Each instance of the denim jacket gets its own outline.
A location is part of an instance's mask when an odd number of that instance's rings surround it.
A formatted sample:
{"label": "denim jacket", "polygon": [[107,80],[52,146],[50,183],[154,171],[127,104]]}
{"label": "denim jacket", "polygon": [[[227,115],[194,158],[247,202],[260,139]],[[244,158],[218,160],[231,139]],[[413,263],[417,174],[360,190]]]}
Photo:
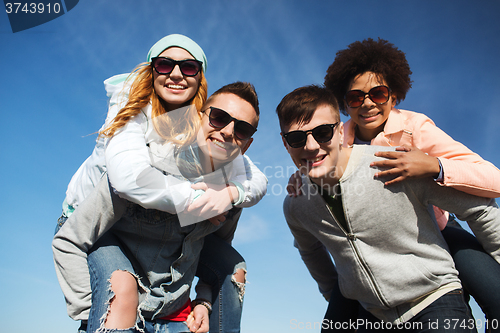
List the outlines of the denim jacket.
{"label": "denim jacket", "polygon": [[[169,213],[144,208],[129,201],[126,214],[110,229],[117,236],[132,255],[131,261],[145,274],[138,271],[141,285],[147,292],[141,297],[139,307],[144,317],[153,319],[171,314],[180,308],[189,298],[190,290],[196,271],[200,252],[203,246],[204,237],[220,228],[207,221],[183,227],[180,226],[177,216]],[[228,217],[232,216],[233,211],[228,212]]]}
{"label": "denim jacket", "polygon": [[[111,229],[132,254],[131,260],[143,273],[139,272],[141,286],[147,291],[140,301],[140,307],[145,317],[152,319],[170,314],[176,310],[187,301],[191,284],[195,273],[204,236],[220,228],[206,221],[185,227],[181,227],[176,215],[158,211],[145,209],[116,195],[110,185],[106,173],[96,187],[96,188],[68,219],[55,236],[52,243],[56,273],[67,303],[68,314],[75,320],[87,319],[91,297],[87,261],[87,252],[102,235]],[[220,226],[228,228],[234,221],[235,208],[229,212],[226,221]]]}

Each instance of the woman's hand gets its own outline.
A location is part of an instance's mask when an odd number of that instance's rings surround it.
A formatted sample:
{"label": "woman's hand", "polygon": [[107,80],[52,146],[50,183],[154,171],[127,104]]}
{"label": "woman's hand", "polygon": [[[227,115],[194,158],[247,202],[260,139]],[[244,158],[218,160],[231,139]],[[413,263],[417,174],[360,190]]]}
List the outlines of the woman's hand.
{"label": "woman's hand", "polygon": [[204,305],[198,304],[194,308],[187,318],[186,323],[191,332],[204,333],[208,332],[209,328],[209,316],[208,309]]}
{"label": "woman's hand", "polygon": [[384,151],[375,153],[375,156],[387,158],[384,160],[373,162],[369,165],[372,167],[386,168],[386,170],[375,173],[375,177],[379,178],[384,177],[393,177],[392,180],[385,182],[385,185],[388,185],[403,181],[408,178],[438,177],[440,170],[439,162],[437,158],[426,154],[417,148],[404,145],[396,148],[396,151]]}
{"label": "woman's hand", "polygon": [[302,189],[301,191],[302,184],[302,180],[301,176],[300,171],[297,170],[289,179],[288,184],[286,188],[289,196],[298,197],[296,196],[302,195]]}
{"label": "woman's hand", "polygon": [[228,187],[225,184],[221,185],[207,184],[202,182],[191,185],[193,189],[200,189],[204,191],[204,193],[186,208],[185,212],[193,215],[202,217],[204,219],[208,219],[217,226],[219,222],[224,222],[226,213],[232,208],[232,203],[238,200],[239,192],[235,185],[229,183]]}

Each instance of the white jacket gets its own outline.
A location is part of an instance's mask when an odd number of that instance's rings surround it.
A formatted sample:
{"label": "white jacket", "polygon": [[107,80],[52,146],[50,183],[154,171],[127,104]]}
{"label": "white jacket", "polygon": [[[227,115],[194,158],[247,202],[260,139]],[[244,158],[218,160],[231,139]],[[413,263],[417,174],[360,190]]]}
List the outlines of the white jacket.
{"label": "white jacket", "polygon": [[[151,144],[171,146],[164,151],[173,152],[173,146],[160,137],[153,128],[151,121],[151,105],[147,105],[137,116],[132,119],[110,139],[99,137],[93,152],[80,167],[72,178],[68,186],[63,210],[67,216],[83,201],[94,188],[104,172],[108,171],[108,176],[112,185],[121,197],[147,208],[165,211],[175,214],[184,210],[197,194],[191,187],[192,182],[186,181],[181,182],[170,174],[165,174],[153,166],[150,148]],[[267,178],[252,162],[246,155],[240,155],[232,162],[244,169],[245,174],[243,178],[240,172],[233,173],[229,180],[239,186],[240,196],[237,207],[249,207],[255,204],[265,195],[267,186]],[[109,98],[108,113],[105,123],[101,129],[109,125],[127,101],[131,83],[133,78],[127,80],[128,74],[122,74],[111,77],[104,82],[106,91]],[[153,178],[163,184],[156,187],[138,186],[138,177],[148,171]],[[173,192],[172,184],[176,185]],[[194,181],[203,181],[202,178]]]}

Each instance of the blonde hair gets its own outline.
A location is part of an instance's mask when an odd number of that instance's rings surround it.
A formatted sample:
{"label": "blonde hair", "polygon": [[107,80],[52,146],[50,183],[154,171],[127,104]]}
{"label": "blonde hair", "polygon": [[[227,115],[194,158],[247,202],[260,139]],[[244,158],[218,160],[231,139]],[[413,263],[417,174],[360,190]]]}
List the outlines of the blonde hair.
{"label": "blonde hair", "polygon": [[[139,114],[144,107],[150,102],[152,106],[152,113],[153,125],[158,134],[164,139],[172,143],[181,145],[187,142],[192,141],[195,137],[200,125],[201,113],[201,109],[207,99],[208,91],[208,86],[203,71],[198,74],[200,75],[199,86],[196,95],[186,104],[190,104],[180,121],[176,119],[175,123],[169,118],[165,107],[165,103],[157,94],[154,89],[153,80],[153,68],[151,63],[142,63],[136,67],[129,77],[136,75],[131,87],[128,100],[126,104],[118,113],[111,124],[98,134],[110,138],[120,129],[133,117]],[[183,134],[182,138],[178,138],[179,134]]]}

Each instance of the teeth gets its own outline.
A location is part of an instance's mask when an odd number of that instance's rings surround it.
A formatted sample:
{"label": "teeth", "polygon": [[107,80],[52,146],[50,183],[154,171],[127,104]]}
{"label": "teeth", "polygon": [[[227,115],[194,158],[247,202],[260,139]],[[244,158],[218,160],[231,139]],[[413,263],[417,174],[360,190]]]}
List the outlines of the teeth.
{"label": "teeth", "polygon": [[213,143],[217,146],[222,148],[225,149],[224,143],[221,142],[216,140],[212,140],[212,144]]}
{"label": "teeth", "polygon": [[180,85],[169,84],[167,87],[169,88],[176,89],[184,89],[184,87]]}
{"label": "teeth", "polygon": [[321,160],[324,158],[321,156],[319,157],[318,157],[314,159],[310,159],[307,161],[313,163]]}

